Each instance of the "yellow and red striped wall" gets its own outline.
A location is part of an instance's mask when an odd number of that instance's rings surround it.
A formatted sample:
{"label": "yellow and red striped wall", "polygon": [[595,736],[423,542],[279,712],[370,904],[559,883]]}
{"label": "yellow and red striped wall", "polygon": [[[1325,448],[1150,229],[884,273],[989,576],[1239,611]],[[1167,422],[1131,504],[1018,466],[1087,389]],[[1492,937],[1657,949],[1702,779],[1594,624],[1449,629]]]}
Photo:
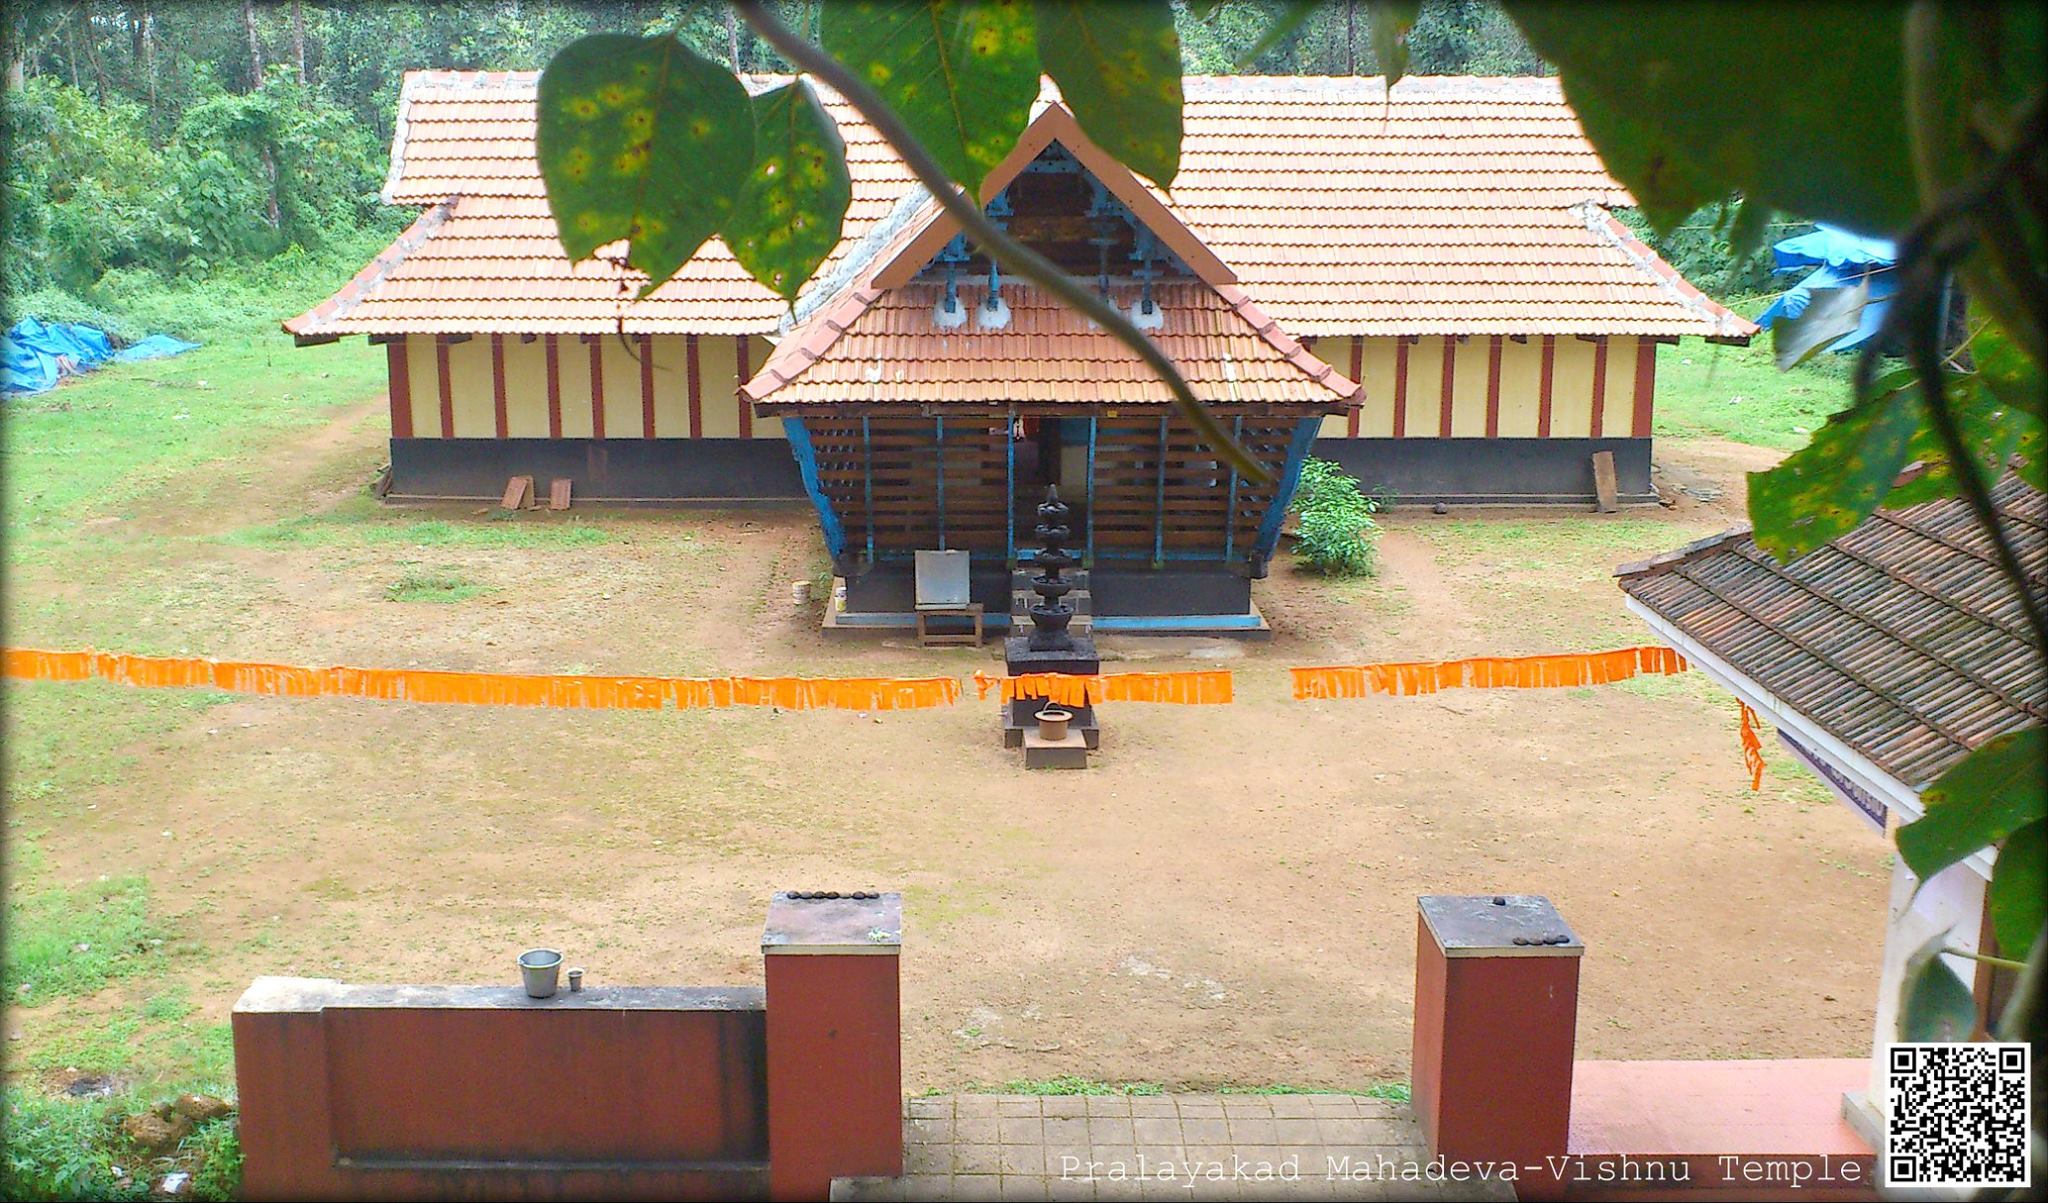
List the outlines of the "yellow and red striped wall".
{"label": "yellow and red striped wall", "polygon": [[392,435],[398,439],[573,439],[782,438],[781,419],[756,417],[738,396],[738,385],[765,359],[771,345],[760,335],[538,335],[490,334],[469,336],[397,335],[387,339]]}
{"label": "yellow and red striped wall", "polygon": [[1649,337],[1495,336],[1325,337],[1309,343],[1315,354],[1365,385],[1365,404],[1350,415],[1325,419],[1321,438],[1650,438],[1653,409],[1657,342]]}
{"label": "yellow and red striped wall", "polygon": [[[494,335],[389,337],[392,431],[396,438],[781,438],[781,419],[755,417],[737,389],[773,348],[761,335]],[[1322,438],[1648,438],[1651,431],[1657,342],[1644,337],[1527,336],[1326,337],[1309,343],[1315,353],[1366,386],[1366,401],[1358,412],[1324,419]]]}

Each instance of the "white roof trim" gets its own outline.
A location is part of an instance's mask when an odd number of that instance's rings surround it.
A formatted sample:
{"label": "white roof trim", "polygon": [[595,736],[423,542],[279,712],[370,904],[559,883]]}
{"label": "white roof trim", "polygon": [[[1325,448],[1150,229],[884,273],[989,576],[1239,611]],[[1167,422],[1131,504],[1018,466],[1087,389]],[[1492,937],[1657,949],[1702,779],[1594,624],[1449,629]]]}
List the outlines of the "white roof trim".
{"label": "white roof trim", "polygon": [[[1919,818],[1926,812],[1919,791],[1887,773],[1803,713],[1796,710],[1630,595],[1623,603],[1665,641],[1685,655],[1692,664],[1778,727],[1792,731],[1798,740],[1817,755],[1825,757],[1838,771],[1897,811],[1906,823]],[[1988,880],[1995,860],[1995,850],[1983,849],[1964,859],[1971,869]]]}

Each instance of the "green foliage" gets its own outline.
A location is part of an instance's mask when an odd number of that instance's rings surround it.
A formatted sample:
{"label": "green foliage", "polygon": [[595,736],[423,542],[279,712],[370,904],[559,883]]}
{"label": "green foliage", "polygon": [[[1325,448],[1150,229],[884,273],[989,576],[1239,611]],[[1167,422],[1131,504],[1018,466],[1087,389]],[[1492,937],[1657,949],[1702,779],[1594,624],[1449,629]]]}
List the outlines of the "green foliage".
{"label": "green foliage", "polygon": [[1937,933],[1908,958],[1903,975],[1899,1028],[1896,1039],[1908,1042],[1955,1042],[1968,1040],[1976,1024],[1976,1007],[1973,993],[1941,959],[1949,933]]}
{"label": "green foliage", "polygon": [[1379,527],[1373,517],[1379,507],[1376,500],[1363,494],[1356,478],[1348,474],[1339,464],[1310,457],[1305,463],[1289,510],[1299,516],[1296,552],[1312,570],[1328,576],[1368,576],[1375,571]]}
{"label": "green foliage", "polygon": [[[122,1119],[143,1109],[146,1104],[133,1094],[87,1100],[45,1096],[19,1086],[6,1089],[0,1112],[0,1197],[11,1200],[148,1199],[151,1180],[165,1172],[163,1165],[139,1153],[119,1127]],[[191,1174],[188,1197],[202,1201],[232,1200],[239,1196],[243,1163],[236,1118],[231,1116],[204,1122],[182,1141],[169,1162]]]}
{"label": "green foliage", "polygon": [[647,38],[602,33],[577,41],[554,58],[539,82],[536,151],[564,248],[571,260],[583,261],[608,242],[630,240],[628,263],[650,276],[642,296],[674,275],[727,218],[755,163],[754,119],[746,93],[733,74],[667,35]]}
{"label": "green foliage", "polygon": [[852,192],[843,141],[837,126],[822,107],[808,81],[800,80],[750,98],[755,127],[755,160],[748,179],[722,229],[723,238],[739,262],[761,283],[791,301],[838,243]]}
{"label": "green foliage", "polygon": [[8,934],[0,983],[13,1004],[35,1006],[55,997],[88,995],[112,979],[137,973],[160,961],[163,936],[150,915],[148,885],[142,877],[122,876],[75,889],[51,888],[27,889],[21,880],[11,881],[6,909]]}
{"label": "green foliage", "polygon": [[1958,862],[1977,849],[2000,841],[2023,827],[2048,817],[2048,793],[2044,793],[2043,782],[2048,780],[2048,728],[2033,726],[1989,740],[1923,790],[1921,798],[1926,810],[1922,818],[1899,829],[1899,851],[1909,867],[1923,880]]}
{"label": "green foliage", "polygon": [[1777,14],[1697,2],[1635,6],[1626,20],[1594,21],[1573,6],[1518,2],[1507,9],[1543,56],[1560,67],[1566,94],[1606,164],[1660,228],[1670,228],[1703,205],[1736,191],[1782,211],[1806,214],[1873,234],[1898,233],[1912,220],[1918,191],[1908,152],[1900,30],[1901,4],[1833,1],[1800,6],[1796,36],[1759,36],[1759,23],[1779,24]]}
{"label": "green foliage", "polygon": [[1135,171],[1168,188],[1178,171],[1182,134],[1181,49],[1171,6],[1164,0],[1135,0],[1106,5],[1085,0],[1039,0],[1037,7],[1037,50],[1045,71],[1059,84],[1062,98],[1090,139]]}
{"label": "green foliage", "polygon": [[[138,1199],[148,1198],[147,1182],[138,1181],[135,1173],[115,1174],[119,1145],[117,1105],[107,1100],[74,1100],[46,1097],[12,1086],[4,1094],[4,1153],[0,1153],[0,1196],[11,1200]],[[134,1157],[123,1158],[132,1166]]]}
{"label": "green foliage", "polygon": [[821,45],[879,94],[950,177],[977,194],[987,173],[1007,155],[1024,129],[1039,90],[1040,62],[1034,38],[1032,10],[1021,0],[853,0],[825,5],[820,18]]}
{"label": "green foliage", "polygon": [[492,591],[490,587],[465,581],[458,577],[445,573],[436,573],[410,568],[385,589],[387,600],[398,602],[419,602],[449,604],[461,602]]}
{"label": "green foliage", "polygon": [[996,1086],[977,1089],[970,1088],[970,1093],[993,1093],[1044,1096],[1157,1096],[1164,1093],[1164,1087],[1158,1083],[1136,1082],[1105,1082],[1068,1075],[1060,1075],[1048,1079],[1036,1080],[1011,1080]]}

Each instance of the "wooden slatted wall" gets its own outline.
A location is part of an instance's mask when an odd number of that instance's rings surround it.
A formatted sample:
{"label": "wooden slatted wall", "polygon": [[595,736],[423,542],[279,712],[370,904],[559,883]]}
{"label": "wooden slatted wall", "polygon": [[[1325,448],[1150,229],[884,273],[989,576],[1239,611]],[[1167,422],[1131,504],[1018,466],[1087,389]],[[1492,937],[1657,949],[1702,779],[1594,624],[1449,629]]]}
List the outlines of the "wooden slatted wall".
{"label": "wooden slatted wall", "polygon": [[[1012,498],[1005,418],[999,414],[951,416],[941,424],[929,417],[887,414],[863,418],[833,412],[806,417],[822,489],[841,519],[849,554],[897,555],[940,546],[940,463],[943,456],[945,546],[1001,558],[1009,548],[1006,503],[1014,503],[1017,544],[1030,546],[1035,504],[1045,488],[1031,455],[1018,456]],[[1233,498],[1230,472],[1182,421],[1168,417],[1162,488],[1159,416],[1151,414],[1100,418],[1095,451],[1094,536],[1097,553],[1123,560],[1151,560],[1156,543],[1168,558],[1222,559],[1226,548],[1240,560],[1252,549],[1274,486],[1256,487],[1239,478]],[[1295,418],[1284,416],[1235,417],[1224,410],[1223,416],[1277,480],[1284,465]],[[1083,545],[1086,528],[1083,514],[1076,513],[1074,545]],[[1155,520],[1163,497],[1164,527]],[[1226,544],[1226,515],[1233,530]]]}

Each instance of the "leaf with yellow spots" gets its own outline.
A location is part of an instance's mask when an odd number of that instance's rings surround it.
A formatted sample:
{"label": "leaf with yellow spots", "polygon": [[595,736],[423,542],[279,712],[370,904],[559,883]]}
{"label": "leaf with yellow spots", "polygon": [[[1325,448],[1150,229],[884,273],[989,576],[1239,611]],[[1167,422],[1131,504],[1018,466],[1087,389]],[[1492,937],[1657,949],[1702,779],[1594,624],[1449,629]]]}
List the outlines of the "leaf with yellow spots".
{"label": "leaf with yellow spots", "polygon": [[752,97],[756,158],[750,178],[720,233],[736,258],[757,280],[791,301],[838,243],[851,192],[844,144],[834,120],[827,114],[807,82],[800,80]]}
{"label": "leaf with yellow spots", "polygon": [[728,70],[690,51],[672,36],[640,37],[609,34],[583,38],[561,51],[544,71],[538,86],[536,149],[547,195],[563,247],[573,262],[587,258],[609,242],[629,241],[628,263],[650,276],[642,296],[673,276],[730,216],[754,163],[754,120],[745,91]]}
{"label": "leaf with yellow spots", "polygon": [[1170,0],[1129,0],[1117,4],[1080,0],[1036,0],[1038,55],[1081,127],[1096,144],[1129,167],[1165,188],[1170,185],[1178,170],[1182,138],[1181,53]]}
{"label": "leaf with yellow spots", "polygon": [[821,45],[882,97],[950,177],[977,193],[987,173],[1009,153],[1024,130],[1039,89],[1040,66],[1030,8],[1021,0],[847,0],[822,5],[820,20]]}
{"label": "leaf with yellow spots", "polygon": [[1748,509],[1758,546],[1782,562],[1789,562],[1856,528],[1887,498],[1920,437],[1927,412],[1910,368],[1879,378],[1870,397],[1835,415],[1815,434],[1809,444],[1770,470],[1748,475]]}

